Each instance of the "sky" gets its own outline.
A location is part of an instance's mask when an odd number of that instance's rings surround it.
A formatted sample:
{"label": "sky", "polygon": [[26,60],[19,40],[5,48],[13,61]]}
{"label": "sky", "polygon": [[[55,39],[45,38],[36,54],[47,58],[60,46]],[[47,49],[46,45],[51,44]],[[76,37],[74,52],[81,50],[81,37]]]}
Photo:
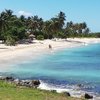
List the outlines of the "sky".
{"label": "sky", "polygon": [[48,20],[53,17],[54,17],[61,11],[63,11],[66,15],[66,21],[73,21],[75,23],[86,22],[92,33],[93,32],[100,32],[100,0],[0,0],[0,12],[4,11],[5,9],[9,9],[13,10],[14,14],[16,14],[18,16],[22,15],[22,14],[26,16],[27,18],[27,16],[38,15],[38,16],[43,18],[44,20]]}

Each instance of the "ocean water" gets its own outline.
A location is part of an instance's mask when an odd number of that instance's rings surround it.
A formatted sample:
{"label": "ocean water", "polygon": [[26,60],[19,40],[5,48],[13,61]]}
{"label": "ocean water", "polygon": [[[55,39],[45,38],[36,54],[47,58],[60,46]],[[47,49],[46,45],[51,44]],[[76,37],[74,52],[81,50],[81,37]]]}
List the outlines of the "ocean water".
{"label": "ocean water", "polygon": [[65,89],[78,89],[76,85],[81,84],[80,89],[81,90],[89,92],[94,93],[100,94],[100,44],[89,44],[91,45],[76,47],[78,48],[68,48],[57,51],[51,52],[41,55],[36,59],[32,59],[26,62],[22,62],[15,64],[14,63],[10,69],[10,70],[4,72],[0,71],[0,74],[3,75],[8,75],[13,76],[17,78],[24,79],[38,79],[42,82],[49,87]]}

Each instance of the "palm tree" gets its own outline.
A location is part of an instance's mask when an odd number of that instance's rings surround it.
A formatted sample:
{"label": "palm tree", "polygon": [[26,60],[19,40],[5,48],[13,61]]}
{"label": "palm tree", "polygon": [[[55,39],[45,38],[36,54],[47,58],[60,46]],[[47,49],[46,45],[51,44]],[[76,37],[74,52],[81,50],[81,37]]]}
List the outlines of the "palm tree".
{"label": "palm tree", "polygon": [[52,30],[52,22],[50,21],[45,21],[43,27],[43,31],[47,37],[48,39],[52,38],[53,34],[52,33],[53,28]]}
{"label": "palm tree", "polygon": [[82,28],[85,29],[87,28],[87,25],[84,21],[82,24]]}
{"label": "palm tree", "polygon": [[38,23],[38,30],[40,31],[44,30],[43,29],[44,22],[42,18],[39,18]]}
{"label": "palm tree", "polygon": [[19,19],[20,19],[20,21],[24,24],[22,25],[26,25],[26,19],[24,15],[21,15]]}
{"label": "palm tree", "polygon": [[84,31],[85,34],[88,34],[90,31],[89,27],[88,29],[87,27]]}
{"label": "palm tree", "polygon": [[13,21],[15,17],[15,16],[11,14],[13,13],[12,10],[7,10],[3,11],[0,15],[0,31],[3,32],[7,30],[7,29]]}
{"label": "palm tree", "polygon": [[3,39],[3,37],[2,36],[4,32],[8,29],[9,23],[8,25],[8,21],[6,17],[6,13],[4,12],[3,11],[0,15],[0,33],[2,34],[0,34]]}
{"label": "palm tree", "polygon": [[60,28],[62,29],[65,23],[64,22],[66,19],[65,13],[61,11],[60,12],[57,17],[58,17],[58,20]]}
{"label": "palm tree", "polygon": [[51,24],[52,30],[54,37],[58,37],[58,33],[63,31],[63,27],[65,23],[63,22],[67,19],[64,18],[66,17],[64,13],[62,12],[61,12],[55,17],[51,18]]}

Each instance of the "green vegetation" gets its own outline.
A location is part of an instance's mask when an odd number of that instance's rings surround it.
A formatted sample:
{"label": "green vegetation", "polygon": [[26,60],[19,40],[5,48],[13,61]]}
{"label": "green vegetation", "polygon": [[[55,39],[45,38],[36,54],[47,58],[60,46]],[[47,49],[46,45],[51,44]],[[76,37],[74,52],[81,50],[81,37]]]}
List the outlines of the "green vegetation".
{"label": "green vegetation", "polygon": [[59,94],[55,92],[51,92],[44,90],[35,89],[23,87],[14,86],[16,85],[7,82],[1,81],[0,82],[0,100],[85,100],[83,99],[73,98],[69,97],[64,94]]}
{"label": "green vegetation", "polygon": [[5,42],[7,46],[8,44],[8,46],[11,45],[15,45],[15,39],[12,37],[8,35]]}
{"label": "green vegetation", "polygon": [[42,35],[38,35],[37,38],[37,40],[44,40],[44,36]]}
{"label": "green vegetation", "polygon": [[90,33],[90,29],[88,28],[86,23],[85,22],[79,23],[73,23],[72,21],[68,22],[66,21],[66,17],[64,12],[62,12],[58,13],[58,15],[54,17],[49,20],[45,21],[37,16],[26,17],[22,15],[19,17],[18,17],[15,15],[14,15],[12,10],[5,10],[0,13],[0,40],[1,40],[8,45],[15,45],[16,42],[25,39],[27,39],[31,36],[29,35],[33,35],[38,39],[47,39],[58,38],[79,37],[100,37],[100,33]]}

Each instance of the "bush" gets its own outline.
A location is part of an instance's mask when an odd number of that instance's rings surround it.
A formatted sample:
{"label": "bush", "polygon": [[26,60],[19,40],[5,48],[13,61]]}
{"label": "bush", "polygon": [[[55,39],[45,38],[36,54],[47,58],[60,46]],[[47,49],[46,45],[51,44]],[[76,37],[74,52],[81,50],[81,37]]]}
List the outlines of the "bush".
{"label": "bush", "polygon": [[16,42],[15,39],[10,36],[7,36],[7,38],[5,42],[6,45],[9,46],[15,46]]}
{"label": "bush", "polygon": [[44,36],[42,35],[38,35],[37,38],[37,40],[44,40]]}

